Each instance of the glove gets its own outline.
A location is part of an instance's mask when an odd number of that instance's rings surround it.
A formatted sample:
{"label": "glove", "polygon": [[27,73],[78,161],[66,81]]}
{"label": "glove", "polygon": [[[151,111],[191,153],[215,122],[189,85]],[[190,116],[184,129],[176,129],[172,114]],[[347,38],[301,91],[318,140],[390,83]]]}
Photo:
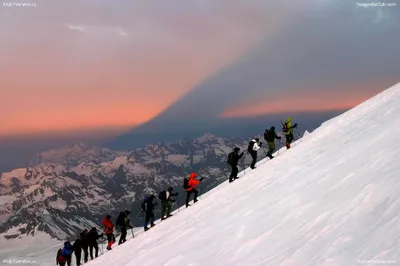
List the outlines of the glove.
{"label": "glove", "polygon": [[244,154],[244,152],[242,152],[241,155],[242,157]]}
{"label": "glove", "polygon": [[262,146],[262,142],[260,142],[260,146]]}
{"label": "glove", "polygon": [[293,128],[297,128],[297,123],[295,123],[293,127]]}
{"label": "glove", "polygon": [[200,178],[200,181],[203,181],[204,179],[205,178]]}
{"label": "glove", "polygon": [[278,139],[281,140],[281,137],[279,135]]}
{"label": "glove", "polygon": [[174,200],[172,200],[172,202],[177,202]]}
{"label": "glove", "polygon": [[134,227],[130,225],[129,226],[131,230],[132,228]]}

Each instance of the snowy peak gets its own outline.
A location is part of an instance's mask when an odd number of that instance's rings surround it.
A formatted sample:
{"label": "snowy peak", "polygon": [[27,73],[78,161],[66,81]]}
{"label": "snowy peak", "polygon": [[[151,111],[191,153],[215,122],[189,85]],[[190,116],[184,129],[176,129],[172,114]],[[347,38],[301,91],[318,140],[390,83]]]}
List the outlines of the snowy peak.
{"label": "snowy peak", "polygon": [[124,154],[124,152],[113,151],[109,149],[105,148],[101,148],[93,146],[88,145],[82,144],[78,144],[70,146],[65,146],[57,149],[53,149],[36,155],[30,160],[30,165],[34,166],[45,163],[46,164],[52,163],[57,164],[66,164],[75,166],[83,162],[101,163],[101,162],[114,160],[118,155]]}
{"label": "snowy peak", "polygon": [[211,133],[207,133],[201,137],[195,139],[197,140],[197,141],[201,143],[213,141],[217,141],[222,138],[220,138],[215,135]]}

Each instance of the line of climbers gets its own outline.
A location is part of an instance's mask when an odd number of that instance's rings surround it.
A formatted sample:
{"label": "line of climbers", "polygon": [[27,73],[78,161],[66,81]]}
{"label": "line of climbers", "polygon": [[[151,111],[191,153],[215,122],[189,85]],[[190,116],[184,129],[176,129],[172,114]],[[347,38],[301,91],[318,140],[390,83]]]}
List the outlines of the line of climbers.
{"label": "line of climbers", "polygon": [[[227,163],[232,167],[231,173],[229,177],[229,182],[233,182],[234,180],[238,179],[238,163],[240,159],[244,156],[244,152],[239,154],[240,149],[239,147],[235,147],[232,152],[228,154]],[[274,156],[271,156],[275,150],[275,139],[281,140],[281,137],[276,134],[274,125],[270,129],[266,129],[264,133],[264,138],[268,145],[268,151],[265,156],[273,160]],[[252,161],[250,167],[251,169],[255,169],[257,160],[258,151],[262,146],[262,142],[260,142],[259,138],[253,138],[249,143],[247,148],[247,152],[251,155]],[[297,124],[292,125],[291,117],[287,117],[285,123],[282,123],[282,130],[286,138],[286,146],[288,150],[292,146],[290,146],[294,139],[293,133],[293,129],[297,128]]]}
{"label": "line of climbers", "polygon": [[[89,255],[92,260],[94,259],[93,254],[93,249],[95,253],[97,259],[99,248],[97,240],[105,235],[107,239],[107,250],[111,250],[113,245],[116,241],[114,234],[114,225],[111,220],[111,215],[106,215],[102,222],[104,233],[98,234],[95,226],[89,231],[86,229],[81,232],[79,239],[76,239],[73,245],[68,241],[64,243],[64,248],[57,250],[56,263],[61,266],[71,265],[72,253],[75,252],[76,262],[77,266],[81,266],[81,254],[83,249],[84,254],[83,261],[87,263]],[[180,193],[173,193],[174,188],[170,187],[168,189],[160,192],[158,197],[161,202],[161,221],[162,221],[172,216],[171,212],[175,198]],[[194,204],[198,201],[199,192],[196,188],[203,180],[203,178],[197,179],[197,173],[192,173],[183,179],[183,187],[186,191],[186,200],[185,202],[186,208],[190,206],[189,202],[192,194],[194,194]],[[141,210],[145,215],[144,232],[155,226],[154,222],[155,218],[154,211],[155,207],[158,203],[152,201],[157,197],[152,194],[145,198],[141,205]],[[120,245],[126,242],[127,230],[128,228],[132,230],[132,236],[134,237],[132,226],[129,219],[130,211],[126,210],[119,214],[116,220],[116,227],[120,228],[121,234],[118,244]],[[244,156],[244,152],[239,154],[240,148],[236,147],[228,155],[227,163],[231,165],[232,170],[228,180],[231,182],[238,178],[238,162]],[[272,154],[275,150],[275,139],[281,140],[281,137],[276,134],[274,125],[270,129],[266,129],[264,133],[264,138],[268,145],[268,151],[265,155],[273,160]],[[249,143],[247,150],[250,154],[252,158],[250,168],[254,170],[257,159],[257,152],[262,147],[262,143],[258,138],[254,138]],[[292,126],[290,116],[282,125],[282,130],[286,138],[286,146],[288,150],[294,138],[292,129],[297,127],[297,123]],[[151,227],[148,227],[149,223]]]}
{"label": "line of climbers", "polygon": [[[88,263],[89,253],[90,250],[90,257],[93,261],[93,249],[95,252],[95,258],[98,257],[99,246],[98,245],[97,240],[105,235],[107,240],[107,250],[112,250],[112,246],[116,241],[114,233],[114,225],[111,219],[111,215],[107,215],[103,218],[102,223],[104,233],[100,234],[97,233],[97,229],[94,227],[89,231],[86,229],[81,232],[79,238],[75,240],[73,245],[68,241],[64,243],[64,247],[57,251],[56,264],[62,266],[71,265],[72,258],[72,254],[75,253],[76,261],[77,266],[81,266],[81,260],[83,259],[84,263]],[[173,197],[178,196],[179,193],[173,193],[174,188],[170,187],[168,189],[160,192],[158,196],[161,202],[161,220],[164,220],[172,216],[171,211],[175,200]],[[154,221],[155,220],[154,209],[157,203],[152,201],[157,197],[152,194],[145,198],[141,205],[141,210],[145,215],[144,232],[150,229],[148,226],[150,222],[151,227],[155,226]],[[121,232],[118,244],[120,245],[127,241],[126,240],[127,232],[128,228],[132,230],[132,235],[134,238],[133,227],[130,223],[129,215],[132,213],[126,209],[117,216],[115,225]],[[183,185],[187,193],[186,198],[186,207],[190,206],[189,202],[192,194],[194,194],[194,203],[196,203],[199,192],[196,188],[204,178],[196,179],[196,173],[191,173],[189,176],[184,178]],[[84,253],[84,257],[82,258],[82,249]]]}
{"label": "line of climbers", "polygon": [[83,259],[85,263],[88,261],[89,253],[92,260],[94,259],[93,254],[93,249],[95,252],[95,256],[97,259],[99,249],[97,241],[99,238],[103,237],[103,234],[98,234],[97,229],[94,227],[89,231],[86,229],[80,233],[80,238],[76,239],[73,245],[68,241],[65,242],[63,248],[57,251],[56,262],[57,265],[63,266],[67,264],[69,266],[71,265],[72,255],[73,251],[75,253],[76,261],[76,265],[81,265],[81,261],[82,249],[84,253]]}

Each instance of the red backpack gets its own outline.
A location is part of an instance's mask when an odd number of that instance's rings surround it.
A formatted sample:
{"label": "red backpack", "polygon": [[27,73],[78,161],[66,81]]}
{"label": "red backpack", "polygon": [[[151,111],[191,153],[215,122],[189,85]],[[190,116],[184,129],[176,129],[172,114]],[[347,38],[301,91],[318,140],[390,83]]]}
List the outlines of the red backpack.
{"label": "red backpack", "polygon": [[56,262],[66,262],[66,257],[65,259],[62,255],[62,249],[60,248],[57,253]]}

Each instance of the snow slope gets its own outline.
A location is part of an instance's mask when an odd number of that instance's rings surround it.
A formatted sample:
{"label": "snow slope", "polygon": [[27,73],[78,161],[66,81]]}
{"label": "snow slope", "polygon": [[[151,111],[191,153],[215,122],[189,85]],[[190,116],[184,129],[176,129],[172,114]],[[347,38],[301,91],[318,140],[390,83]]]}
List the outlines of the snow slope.
{"label": "snow slope", "polygon": [[288,151],[282,151],[273,161],[262,160],[255,171],[247,169],[240,179],[231,184],[224,183],[201,197],[200,201],[189,208],[185,209],[148,231],[90,262],[87,266],[106,265],[194,265],[356,265],[368,262],[400,264],[400,165],[399,161],[400,149],[400,83],[340,116],[326,122],[322,126],[299,141]]}

